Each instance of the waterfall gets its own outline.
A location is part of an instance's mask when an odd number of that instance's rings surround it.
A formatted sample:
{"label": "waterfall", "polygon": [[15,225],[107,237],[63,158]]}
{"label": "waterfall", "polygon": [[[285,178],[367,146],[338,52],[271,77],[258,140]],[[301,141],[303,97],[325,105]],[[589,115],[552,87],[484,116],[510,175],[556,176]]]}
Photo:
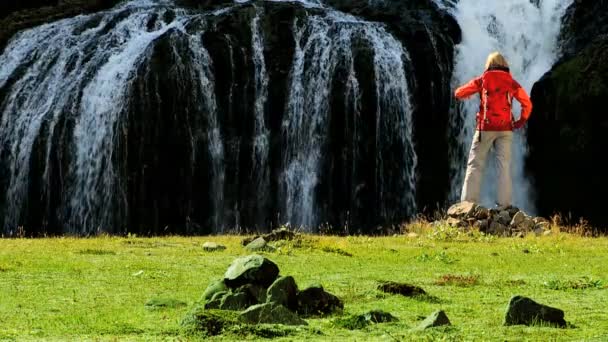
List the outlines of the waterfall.
{"label": "waterfall", "polygon": [[[261,9],[256,7],[256,14],[251,24],[252,30],[252,42],[253,60],[255,68],[255,93],[254,116],[253,169],[257,201],[259,210],[264,208],[267,203],[270,183],[270,172],[268,162],[270,146],[270,133],[266,123],[266,107],[268,95],[269,76],[267,71],[264,52],[265,42],[259,23],[261,16]],[[263,217],[263,211],[257,214]]]}
{"label": "waterfall", "polygon": [[[328,16],[311,16],[301,25],[295,25],[296,50],[292,68],[289,100],[283,126],[283,137],[286,150],[282,176],[282,200],[285,205],[285,216],[294,226],[315,227],[322,223],[316,215],[319,209],[316,192],[322,178],[321,165],[324,161],[328,135],[329,116],[333,80],[338,65],[346,65],[347,75],[347,100],[351,98],[354,115],[366,115],[357,111],[360,93],[354,69],[353,48],[355,39],[361,39],[367,42],[373,52],[377,104],[376,108],[375,141],[377,153],[374,157],[376,165],[376,188],[380,215],[388,220],[398,209],[410,213],[415,212],[415,176],[416,158],[412,141],[411,115],[412,111],[404,62],[408,57],[404,47],[378,24],[360,21],[354,17],[331,11]],[[355,173],[357,165],[353,165],[350,172]]]}
{"label": "waterfall", "polygon": [[[192,233],[222,232],[235,226],[257,227],[277,219],[312,230],[328,220],[342,223],[359,214],[368,223],[398,222],[416,213],[416,157],[413,140],[410,64],[409,52],[379,23],[369,22],[338,12],[315,0],[293,2],[297,15],[286,6],[239,1],[210,12],[179,9],[171,1],[132,0],[104,12],[65,19],[26,30],[12,38],[0,59],[0,201],[4,234],[15,235],[19,228],[83,235],[137,231],[148,234],[181,232]],[[293,15],[292,33],[294,49],[279,61],[269,46],[277,46],[274,34],[266,32],[275,12]]]}
{"label": "waterfall", "polygon": [[[493,51],[500,51],[508,60],[513,76],[529,94],[534,83],[547,71],[552,67],[559,54],[557,42],[561,26],[561,18],[573,0],[544,0],[536,1],[524,0],[500,1],[460,0],[456,3],[450,0],[438,1],[440,6],[449,10],[457,20],[462,30],[462,41],[457,47],[453,83],[454,87],[463,84],[472,78],[481,74],[488,54]],[[478,101],[468,101],[460,106],[452,118],[450,135],[456,140],[450,153],[452,164],[452,192],[450,196],[453,201],[459,199],[463,181],[467,158],[475,125],[475,114],[478,109]],[[513,187],[513,204],[531,214],[535,213],[533,194],[529,181],[524,173],[524,161],[527,151],[525,132],[519,131],[514,136],[512,163]],[[483,184],[482,201],[484,205],[493,206],[495,197],[495,167],[490,165]],[[520,104],[514,101],[513,112],[516,120],[519,116]]]}
{"label": "waterfall", "polygon": [[[167,8],[150,1],[133,1],[108,12],[62,20],[25,31],[14,38],[0,57],[0,89],[7,94],[0,108],[1,118],[2,164],[6,177],[5,211],[4,226],[9,235],[23,221],[31,179],[30,166],[35,143],[46,143],[44,169],[42,180],[42,197],[53,191],[61,193],[62,204],[55,205],[68,233],[89,234],[96,231],[112,231],[120,228],[111,225],[127,222],[126,188],[117,173],[118,163],[124,163],[115,156],[120,123],[129,104],[129,96],[137,69],[150,59],[151,47],[156,39],[173,30],[185,33],[184,25],[191,19],[185,12],[171,9],[170,16]],[[52,189],[50,176],[51,150],[63,147],[52,146],[57,134],[56,125],[72,126],[67,134],[71,135],[67,158],[72,162],[62,174],[64,189]],[[215,113],[213,78],[209,70],[210,60],[198,37],[190,36],[191,50],[197,63],[203,98],[209,112]],[[217,122],[211,113],[208,138],[214,173],[213,187],[217,194],[216,211],[220,211],[222,196],[222,143]]]}

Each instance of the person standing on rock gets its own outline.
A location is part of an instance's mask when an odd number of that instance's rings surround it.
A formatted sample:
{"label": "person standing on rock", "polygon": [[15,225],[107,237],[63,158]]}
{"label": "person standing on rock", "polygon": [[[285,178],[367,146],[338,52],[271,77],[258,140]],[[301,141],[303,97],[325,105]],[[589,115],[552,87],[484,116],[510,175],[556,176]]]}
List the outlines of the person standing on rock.
{"label": "person standing on rock", "polygon": [[[498,167],[498,177],[497,181],[498,191],[497,205],[508,206],[512,204],[511,163],[511,153],[513,138],[513,131],[522,128],[530,116],[532,109],[532,104],[528,95],[518,82],[513,79],[506,60],[499,52],[493,52],[488,56],[485,71],[482,75],[473,79],[455,91],[455,97],[461,100],[466,99],[475,94],[480,94],[480,106],[477,114],[476,129],[468,160],[466,174],[460,200],[476,203],[480,202],[481,184],[487,157],[493,146]],[[514,120],[512,113],[512,101],[514,97],[521,105],[520,119]]]}

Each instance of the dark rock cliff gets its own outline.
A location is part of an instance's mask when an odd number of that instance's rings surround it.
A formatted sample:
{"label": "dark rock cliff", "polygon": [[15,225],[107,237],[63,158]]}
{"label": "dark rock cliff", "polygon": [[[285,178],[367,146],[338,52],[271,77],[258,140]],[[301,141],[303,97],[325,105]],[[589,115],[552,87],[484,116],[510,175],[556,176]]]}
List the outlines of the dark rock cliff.
{"label": "dark rock cliff", "polygon": [[[110,159],[100,159],[105,168],[112,168],[111,178],[97,178],[88,191],[93,202],[76,203],[79,172],[72,167],[76,161],[74,132],[82,99],[77,91],[69,107],[60,108],[57,119],[43,121],[39,135],[35,138],[29,162],[26,192],[23,196],[8,164],[14,162],[8,145],[3,148],[0,188],[5,192],[12,186],[11,195],[23,204],[0,203],[4,214],[9,206],[13,212],[4,224],[7,234],[14,234],[13,225],[20,225],[33,235],[71,233],[90,234],[98,232],[152,234],[199,234],[217,231],[219,226],[264,230],[286,221],[280,214],[287,212],[281,171],[293,151],[286,149],[284,126],[297,39],[303,44],[313,32],[306,29],[298,39],[295,30],[311,16],[323,15],[325,9],[305,7],[299,4],[257,1],[236,6],[230,1],[179,0],[192,14],[233,7],[219,15],[208,16],[202,21],[190,20],[185,30],[173,28],[155,38],[146,52],[144,61],[134,70],[127,88],[129,98],[118,122]],[[366,1],[328,1],[334,8],[370,22],[382,22],[388,31],[401,42],[409,54],[403,62],[412,104],[413,138],[415,150],[404,154],[404,142],[393,137],[403,126],[386,127],[381,125],[404,123],[390,118],[406,108],[393,108],[395,104],[380,104],[378,78],[382,71],[375,68],[374,54],[387,47],[372,41],[385,34],[367,24],[359,31],[356,20],[338,21],[327,28],[330,35],[346,26],[351,35],[348,56],[352,56],[352,71],[347,70],[348,60],[338,60],[329,88],[328,138],[322,141],[321,177],[313,190],[318,207],[313,208],[319,221],[343,231],[341,227],[366,233],[373,227],[397,224],[411,217],[415,209],[404,201],[410,191],[402,169],[417,155],[415,208],[422,211],[444,203],[449,184],[446,128],[451,96],[450,85],[454,45],[461,37],[455,20],[440,11],[431,1],[386,1],[373,6]],[[72,7],[66,2],[33,10],[16,11],[5,17],[4,41],[18,30],[64,17],[96,10],[108,5],[103,1],[83,1]],[[262,52],[268,79],[267,98],[262,109],[268,132],[268,145],[264,168],[256,165],[256,120],[259,62],[254,60],[252,23],[257,16],[264,43]],[[208,56],[218,123],[212,122],[209,100],[199,95],[204,92],[193,60],[191,40],[201,35]],[[101,38],[134,12],[126,9],[107,22],[94,15],[74,31],[76,37],[89,28]],[[175,19],[175,10],[169,6],[146,19],[149,31],[157,30],[160,21],[169,26]],[[19,82],[19,76],[31,66],[25,63],[0,90],[0,104]],[[222,157],[213,156],[211,131],[218,126],[223,146]],[[352,102],[349,75],[356,77],[358,102]],[[88,63],[90,57],[74,54],[75,63]],[[87,42],[87,56],[99,54],[95,46]],[[315,72],[306,71],[303,83],[317,76]],[[307,64],[319,51],[312,49],[304,60]],[[79,219],[96,225],[78,226]],[[92,65],[90,71],[92,77],[100,65]],[[118,35],[110,44],[120,43],[123,38]],[[47,68],[57,68],[52,58]],[[11,106],[22,106],[23,102],[11,102]]]}
{"label": "dark rock cliff", "polygon": [[608,111],[605,103],[608,98],[608,18],[608,0],[586,1],[576,0],[565,15],[561,38],[564,54],[558,62],[532,89],[534,108],[529,124],[528,137],[530,151],[526,167],[533,177],[537,198],[537,207],[542,215],[562,214],[576,223],[581,217],[602,228],[608,224],[608,214],[604,207],[602,199],[608,191],[606,179],[606,167],[603,161],[608,150]]}

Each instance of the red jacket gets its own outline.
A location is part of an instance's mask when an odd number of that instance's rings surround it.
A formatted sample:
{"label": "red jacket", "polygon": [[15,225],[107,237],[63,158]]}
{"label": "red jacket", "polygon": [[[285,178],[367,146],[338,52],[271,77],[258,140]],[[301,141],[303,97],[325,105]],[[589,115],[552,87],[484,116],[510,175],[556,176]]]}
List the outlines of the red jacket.
{"label": "red jacket", "polygon": [[[509,131],[522,126],[528,119],[532,110],[532,104],[529,97],[523,88],[512,77],[508,69],[491,69],[457,89],[455,93],[456,98],[461,99],[467,98],[474,94],[479,94],[481,98],[480,103],[480,108],[477,114],[477,129],[483,131]],[[512,107],[511,105],[513,97],[520,102],[522,108],[519,122],[513,122]]]}

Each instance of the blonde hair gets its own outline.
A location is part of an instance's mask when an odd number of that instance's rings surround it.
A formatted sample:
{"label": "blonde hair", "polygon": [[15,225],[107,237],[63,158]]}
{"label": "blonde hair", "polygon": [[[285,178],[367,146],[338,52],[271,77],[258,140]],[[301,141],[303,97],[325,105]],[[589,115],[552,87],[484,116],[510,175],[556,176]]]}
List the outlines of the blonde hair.
{"label": "blonde hair", "polygon": [[508,62],[506,60],[499,52],[494,52],[488,55],[485,67],[486,70],[497,67],[504,68],[509,68]]}

